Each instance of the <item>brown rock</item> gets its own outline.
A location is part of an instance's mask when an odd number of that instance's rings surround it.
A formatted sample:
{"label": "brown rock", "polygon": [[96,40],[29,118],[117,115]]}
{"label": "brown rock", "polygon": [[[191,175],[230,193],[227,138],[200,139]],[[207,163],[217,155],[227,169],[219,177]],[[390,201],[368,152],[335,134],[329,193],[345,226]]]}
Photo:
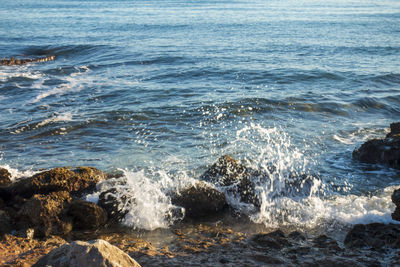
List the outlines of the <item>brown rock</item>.
{"label": "brown rock", "polygon": [[73,267],[85,266],[86,267],[99,267],[104,266],[111,267],[130,266],[135,267],[140,265],[126,253],[106,241],[98,239],[90,242],[76,241],[69,244],[66,244],[52,251],[33,265],[37,267],[44,266]]}
{"label": "brown rock", "polygon": [[75,200],[71,202],[71,203],[68,209],[68,215],[72,217],[73,225],[74,229],[89,230],[93,230],[102,227],[106,224],[107,220],[107,215],[104,209],[94,203],[89,202],[81,200]]}
{"label": "brown rock", "polygon": [[0,186],[8,185],[12,183],[11,179],[11,175],[8,170],[4,168],[0,168]]}
{"label": "brown rock", "polygon": [[185,208],[185,214],[186,218],[195,218],[211,216],[215,215],[221,212],[227,205],[225,195],[219,191],[203,182],[197,182],[197,183],[184,189],[178,194],[174,195],[171,200],[174,205],[180,206]]}
{"label": "brown rock", "polygon": [[71,225],[67,222],[61,219],[61,213],[64,208],[71,200],[70,194],[64,190],[59,192],[53,192],[46,195],[41,195],[39,194],[35,195],[22,206],[18,213],[20,229],[32,227],[35,229],[35,233],[39,236],[47,236],[51,234],[57,234],[62,235],[71,231]]}
{"label": "brown rock", "polygon": [[284,246],[290,246],[291,244],[285,236],[283,232],[281,230],[277,230],[275,231],[270,233],[264,234],[259,234],[255,235],[252,239],[253,242],[259,246],[271,249],[281,250]]}
{"label": "brown rock", "polygon": [[55,57],[54,55],[50,55],[50,56],[43,57],[31,58],[17,59],[12,57],[8,59],[6,58],[2,58],[4,59],[0,60],[0,65],[9,65],[7,66],[14,65],[19,65],[36,62],[42,62],[51,61],[55,59]]}
{"label": "brown rock", "polygon": [[390,127],[391,131],[388,135],[387,133],[387,137],[392,137],[400,135],[400,122],[398,122],[390,124]]}
{"label": "brown rock", "polygon": [[46,194],[50,192],[63,191],[67,191],[71,193],[82,193],[94,189],[96,184],[106,178],[104,173],[94,168],[88,167],[78,167],[74,169],[64,167],[60,167],[39,173],[30,178],[19,181],[10,188],[12,195],[19,195],[28,198],[35,194]]}

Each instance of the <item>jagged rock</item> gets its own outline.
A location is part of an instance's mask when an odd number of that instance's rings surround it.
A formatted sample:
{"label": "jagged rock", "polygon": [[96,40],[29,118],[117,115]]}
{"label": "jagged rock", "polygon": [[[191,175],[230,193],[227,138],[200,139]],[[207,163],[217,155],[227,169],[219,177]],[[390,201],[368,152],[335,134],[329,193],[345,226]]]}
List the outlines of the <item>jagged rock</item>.
{"label": "jagged rock", "polygon": [[71,200],[70,194],[64,190],[59,192],[53,192],[46,195],[42,195],[38,194],[29,199],[21,208],[18,213],[18,219],[19,228],[24,229],[32,227],[35,229],[35,234],[40,237],[55,234],[61,235],[66,234],[71,231],[72,228],[70,223],[61,219],[62,211],[64,208]]}
{"label": "jagged rock", "polygon": [[354,248],[358,248],[369,247],[373,248],[377,250],[381,250],[387,248],[393,248],[400,249],[400,225],[390,224],[373,223],[371,224],[360,224],[354,225],[352,229],[348,232],[344,241],[345,247]]}
{"label": "jagged rock", "polygon": [[49,253],[34,264],[33,266],[39,267],[44,266],[73,267],[78,267],[82,266],[89,267],[97,267],[104,266],[111,267],[130,266],[135,267],[140,265],[127,254],[118,248],[103,240],[96,240],[89,242],[77,241],[67,244],[65,244]]}
{"label": "jagged rock", "polygon": [[107,213],[109,220],[113,222],[118,222],[122,220],[126,214],[129,211],[122,208],[127,205],[131,205],[133,200],[131,198],[127,198],[125,195],[117,196],[117,190],[114,188],[108,190],[101,193],[99,197],[98,204],[100,207],[104,208],[104,209]]}
{"label": "jagged rock", "polygon": [[81,200],[73,200],[69,206],[67,214],[72,217],[73,225],[73,229],[88,230],[92,230],[97,229],[105,225],[107,221],[107,215],[104,209],[94,203],[89,202]]}
{"label": "jagged rock", "polygon": [[393,168],[400,169],[400,136],[399,132],[400,124],[399,122],[397,123],[393,123],[390,125],[391,131],[385,139],[374,139],[366,141],[360,148],[353,150],[353,158],[359,160],[360,162],[372,164],[385,164]]}
{"label": "jagged rock", "polygon": [[91,167],[78,167],[74,169],[64,167],[60,167],[36,174],[30,178],[21,180],[11,186],[9,190],[13,196],[18,195],[28,198],[35,194],[45,194],[58,191],[67,191],[71,193],[82,193],[94,189],[96,184],[106,178],[105,174],[99,170]]}
{"label": "jagged rock", "polygon": [[182,190],[177,194],[173,195],[171,200],[172,204],[185,208],[185,214],[186,218],[195,218],[211,216],[215,215],[221,212],[227,205],[225,197],[223,193],[208,185],[204,182],[197,182],[197,183]]}
{"label": "jagged rock", "polygon": [[21,65],[29,63],[42,62],[51,61],[55,59],[55,56],[53,55],[49,55],[51,56],[32,58],[21,58],[23,59],[15,58],[11,57],[10,59],[4,58],[0,60],[0,65],[9,65],[7,66],[14,65]]}
{"label": "jagged rock", "polygon": [[201,179],[211,182],[219,186],[230,187],[229,189],[233,194],[238,193],[242,202],[250,203],[258,207],[260,204],[257,194],[255,192],[255,185],[250,178],[255,175],[255,171],[251,170],[247,168],[229,155],[224,155],[217,160],[201,177]]}
{"label": "jagged rock", "polygon": [[2,186],[6,185],[11,184],[12,180],[11,182],[11,175],[8,170],[4,168],[0,168],[0,186]]}

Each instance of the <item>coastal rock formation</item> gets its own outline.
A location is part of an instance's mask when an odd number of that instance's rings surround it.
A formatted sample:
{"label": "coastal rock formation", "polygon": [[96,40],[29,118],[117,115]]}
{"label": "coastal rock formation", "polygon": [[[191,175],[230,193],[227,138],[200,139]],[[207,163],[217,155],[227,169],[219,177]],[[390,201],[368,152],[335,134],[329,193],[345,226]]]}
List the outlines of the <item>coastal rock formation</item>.
{"label": "coastal rock formation", "polygon": [[8,59],[6,58],[1,59],[0,61],[0,65],[4,65],[8,66],[15,65],[21,65],[29,63],[33,63],[42,62],[51,61],[55,59],[55,55],[51,55],[49,56],[33,58],[23,58],[21,59],[12,57]]}
{"label": "coastal rock formation", "polygon": [[370,247],[377,250],[381,250],[387,248],[391,248],[400,249],[400,225],[390,224],[373,223],[369,224],[360,224],[354,225],[352,229],[348,232],[345,238],[344,243],[346,247],[353,248],[359,248]]}
{"label": "coastal rock formation", "polygon": [[107,215],[105,210],[99,206],[94,203],[88,202],[81,200],[73,200],[69,206],[67,214],[72,218],[73,224],[73,229],[88,230],[94,230],[104,226],[107,221]]}
{"label": "coastal rock formation", "polygon": [[256,193],[255,192],[255,185],[251,179],[255,172],[247,168],[229,155],[224,155],[217,160],[201,177],[202,180],[208,181],[222,187],[230,187],[229,191],[239,194],[241,201],[252,204],[255,206],[260,206],[260,202]]}
{"label": "coastal rock formation", "polygon": [[21,208],[18,213],[18,218],[17,223],[19,224],[19,228],[24,229],[31,227],[34,227],[36,235],[41,236],[48,236],[51,234],[56,234],[61,235],[66,234],[71,231],[72,228],[70,223],[61,219],[61,214],[64,208],[71,200],[70,194],[65,191],[60,191],[58,192],[53,192],[46,195],[42,195],[38,194],[29,199]]}
{"label": "coastal rock formation", "polygon": [[100,239],[89,242],[77,241],[67,244],[65,244],[60,247],[55,249],[35,263],[33,266],[37,267],[46,266],[73,267],[83,266],[90,267],[97,267],[104,266],[111,267],[130,266],[135,267],[140,265],[126,253],[106,241]]}
{"label": "coastal rock formation", "polygon": [[106,175],[99,170],[91,167],[78,167],[74,169],[64,167],[60,167],[36,174],[30,178],[21,180],[12,185],[9,190],[13,196],[17,195],[28,198],[35,194],[45,194],[58,191],[65,191],[77,194],[86,192],[95,188],[96,183],[106,179]]}
{"label": "coastal rock formation", "polygon": [[0,186],[2,186],[6,185],[11,184],[11,175],[8,170],[4,168],[0,168]]}
{"label": "coastal rock formation", "polygon": [[177,194],[173,195],[171,200],[172,204],[185,208],[185,218],[198,218],[212,216],[217,214],[221,212],[227,205],[225,197],[223,193],[208,185],[204,182],[197,182],[197,183],[186,188],[182,190]]}
{"label": "coastal rock formation", "polygon": [[400,122],[392,123],[390,126],[391,131],[387,135],[385,139],[374,139],[366,141],[360,148],[353,150],[353,158],[359,160],[360,162],[374,164],[385,164],[393,168],[400,169]]}

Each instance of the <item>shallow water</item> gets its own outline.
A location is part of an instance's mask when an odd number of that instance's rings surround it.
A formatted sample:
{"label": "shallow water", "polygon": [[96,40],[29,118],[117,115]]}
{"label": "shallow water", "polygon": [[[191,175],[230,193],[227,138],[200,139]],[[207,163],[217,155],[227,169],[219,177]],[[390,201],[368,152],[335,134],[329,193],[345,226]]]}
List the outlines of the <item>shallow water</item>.
{"label": "shallow water", "polygon": [[[390,203],[390,193],[399,182],[399,172],[380,166],[365,166],[352,160],[351,151],[369,138],[382,137],[387,133],[389,124],[400,117],[400,33],[399,29],[400,5],[397,1],[176,1],[44,1],[21,0],[4,2],[0,11],[0,57],[56,55],[55,61],[21,66],[0,66],[0,164],[13,169],[16,178],[34,170],[64,165],[91,165],[106,171],[122,169],[132,187],[120,193],[143,198],[143,206],[151,203],[153,210],[147,210],[142,206],[132,207],[131,214],[136,220],[125,219],[128,226],[150,229],[168,227],[171,222],[163,220],[171,208],[168,192],[178,189],[200,175],[221,155],[230,154],[252,168],[264,170],[272,165],[279,170],[272,178],[278,187],[287,181],[291,173],[313,175],[312,190],[300,198],[284,196],[272,198],[277,187],[261,185],[258,192],[264,197],[261,212],[248,214],[252,220],[268,226],[326,226],[375,221],[389,222],[393,207]],[[248,208],[230,198],[230,203],[242,211]]]}

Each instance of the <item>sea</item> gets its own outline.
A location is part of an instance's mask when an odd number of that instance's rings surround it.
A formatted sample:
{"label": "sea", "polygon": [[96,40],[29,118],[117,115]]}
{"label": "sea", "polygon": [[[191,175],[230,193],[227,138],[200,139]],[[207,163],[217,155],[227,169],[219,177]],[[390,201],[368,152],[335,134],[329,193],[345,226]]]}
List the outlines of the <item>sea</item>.
{"label": "sea", "polygon": [[[384,137],[389,131],[389,124],[400,120],[400,1],[393,0],[105,0],[2,0],[0,7],[0,58],[34,58],[54,55],[56,60],[15,66],[0,66],[0,166],[9,169],[15,181],[41,170],[61,166],[92,166],[109,173],[122,173],[125,181],[119,195],[135,199],[123,222],[127,227],[150,230],[171,227],[177,218],[164,215],[177,207],[171,204],[171,194],[196,181],[219,157],[228,154],[250,168],[262,171],[275,169],[268,183],[258,184],[257,191],[261,200],[261,208],[257,209],[235,197],[227,196],[229,204],[255,224],[271,228],[285,227],[329,231],[359,223],[381,222],[394,223],[391,217],[394,207],[390,200],[391,192],[400,186],[400,172],[385,166],[361,164],[352,158],[352,152],[368,139]],[[309,176],[307,184],[287,189],[292,178]],[[95,202],[97,193],[86,197]],[[111,185],[99,185],[99,192]]]}

